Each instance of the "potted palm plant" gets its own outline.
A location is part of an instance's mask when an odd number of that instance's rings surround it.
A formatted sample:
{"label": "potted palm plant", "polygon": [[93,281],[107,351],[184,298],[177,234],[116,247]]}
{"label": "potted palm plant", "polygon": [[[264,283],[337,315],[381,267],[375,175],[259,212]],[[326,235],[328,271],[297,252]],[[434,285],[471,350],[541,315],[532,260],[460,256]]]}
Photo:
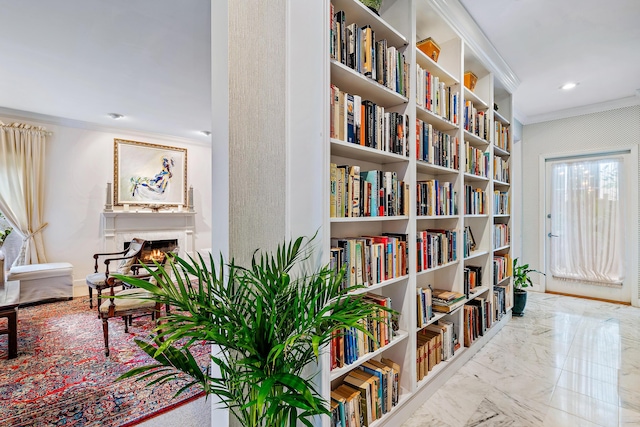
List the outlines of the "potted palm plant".
{"label": "potted palm plant", "polygon": [[529,275],[531,273],[538,273],[544,275],[545,274],[537,270],[529,268],[529,264],[518,265],[518,258],[513,259],[514,298],[514,304],[512,312],[514,316],[523,316],[527,300],[527,292],[526,288],[534,285]]}
{"label": "potted palm plant", "polygon": [[[160,286],[126,276],[117,276],[120,280],[148,291],[152,300],[175,307],[161,321],[150,340],[136,340],[137,344],[156,361],[150,365],[130,370],[119,379],[132,377],[152,383],[186,379],[187,383],[180,391],[194,385],[201,387],[206,394],[216,395],[244,427],[278,427],[295,426],[298,421],[311,427],[313,416],[330,413],[327,403],[316,389],[309,368],[318,362],[321,350],[341,329],[354,327],[371,336],[358,321],[366,317],[380,318],[380,307],[366,302],[363,294],[355,295],[343,286],[344,270],[336,271],[329,266],[311,267],[312,239],[299,238],[279,245],[275,253],[255,253],[250,266],[242,267],[232,262],[217,261],[210,255],[208,260],[176,257],[154,271],[148,270]],[[220,376],[212,376],[207,368],[199,365],[189,349],[203,343],[216,344],[221,352],[211,357],[211,362],[219,368]]]}

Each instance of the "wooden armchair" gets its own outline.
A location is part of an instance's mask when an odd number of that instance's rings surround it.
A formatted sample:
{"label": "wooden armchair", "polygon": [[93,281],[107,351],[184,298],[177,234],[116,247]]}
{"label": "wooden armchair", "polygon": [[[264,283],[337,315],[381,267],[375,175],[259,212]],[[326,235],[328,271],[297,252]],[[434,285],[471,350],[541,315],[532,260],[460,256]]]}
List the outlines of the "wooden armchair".
{"label": "wooden armchair", "polygon": [[[106,278],[106,287],[109,289],[106,295],[101,295],[102,301],[99,301],[99,317],[102,321],[105,347],[105,355],[109,357],[109,319],[119,317],[124,321],[125,333],[128,333],[128,328],[131,324],[132,318],[150,314],[153,320],[158,320],[160,316],[160,312],[161,304],[146,298],[152,294],[141,288],[131,287],[116,291],[116,287],[125,287],[123,282],[117,279],[113,275]],[[149,279],[149,281],[155,282],[151,274],[145,270],[142,273],[128,276],[142,279]]]}
{"label": "wooden armchair", "polygon": [[[121,252],[105,253],[97,253],[93,255],[94,261],[94,273],[87,276],[86,281],[89,293],[89,302],[90,308],[93,308],[93,290],[97,290],[98,302],[99,306],[100,300],[102,290],[108,287],[107,281],[110,271],[110,264],[115,261],[120,261],[115,272],[125,275],[130,274],[132,266],[137,262],[144,246],[145,240],[138,238],[133,238],[127,249]],[[98,260],[103,257],[108,257],[103,259],[105,267],[104,272],[98,272]]]}

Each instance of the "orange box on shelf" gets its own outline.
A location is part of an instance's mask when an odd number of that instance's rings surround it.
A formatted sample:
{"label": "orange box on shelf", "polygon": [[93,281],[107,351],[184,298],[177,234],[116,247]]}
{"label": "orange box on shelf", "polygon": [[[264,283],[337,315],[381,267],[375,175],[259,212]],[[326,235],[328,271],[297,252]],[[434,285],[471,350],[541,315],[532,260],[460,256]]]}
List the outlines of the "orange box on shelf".
{"label": "orange box on shelf", "polygon": [[433,39],[429,37],[429,38],[423,40],[416,43],[416,47],[421,51],[436,62],[437,62],[440,51],[440,47]]}
{"label": "orange box on shelf", "polygon": [[467,71],[464,75],[464,86],[466,87],[473,92],[478,79],[476,75],[472,72],[471,71]]}

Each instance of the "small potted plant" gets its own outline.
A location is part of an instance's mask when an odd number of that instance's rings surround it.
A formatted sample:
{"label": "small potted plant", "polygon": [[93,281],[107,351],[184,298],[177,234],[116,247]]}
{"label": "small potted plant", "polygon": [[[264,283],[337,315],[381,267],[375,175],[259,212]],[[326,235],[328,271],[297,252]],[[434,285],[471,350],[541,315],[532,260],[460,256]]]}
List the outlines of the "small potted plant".
{"label": "small potted plant", "polygon": [[534,285],[529,275],[529,274],[535,272],[544,275],[545,274],[537,270],[529,268],[529,264],[518,265],[518,258],[513,259],[514,298],[514,304],[512,314],[516,316],[523,316],[527,300],[527,292],[526,288]]}

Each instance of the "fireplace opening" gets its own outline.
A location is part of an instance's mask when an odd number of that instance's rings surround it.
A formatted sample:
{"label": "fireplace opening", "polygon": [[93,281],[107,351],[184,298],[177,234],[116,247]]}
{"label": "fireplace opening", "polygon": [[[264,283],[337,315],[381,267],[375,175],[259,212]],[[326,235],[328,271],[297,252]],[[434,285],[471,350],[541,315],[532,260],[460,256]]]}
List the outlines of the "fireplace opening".
{"label": "fireplace opening", "polygon": [[[164,260],[167,252],[170,252],[174,250],[178,247],[178,239],[165,239],[163,240],[155,240],[151,241],[147,240],[144,245],[139,259],[141,263],[153,263],[154,260],[161,264]],[[124,242],[124,250],[128,249],[130,242]]]}

